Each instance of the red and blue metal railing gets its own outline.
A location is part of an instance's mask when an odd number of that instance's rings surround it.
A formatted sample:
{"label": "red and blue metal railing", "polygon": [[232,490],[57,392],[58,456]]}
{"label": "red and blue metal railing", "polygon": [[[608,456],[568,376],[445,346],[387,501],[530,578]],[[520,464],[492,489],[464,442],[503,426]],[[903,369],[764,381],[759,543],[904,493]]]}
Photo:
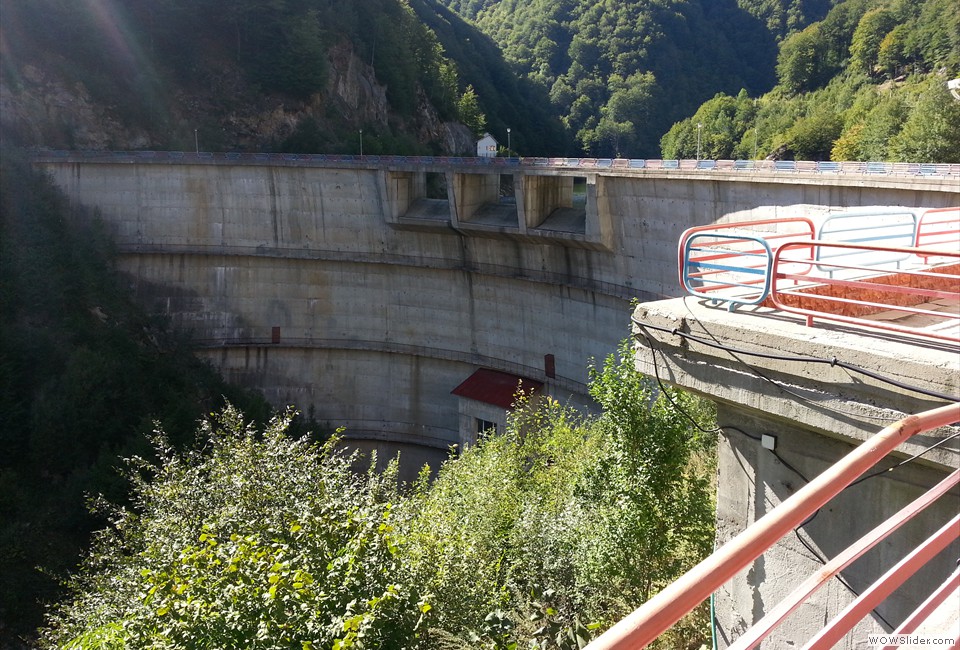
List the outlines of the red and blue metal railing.
{"label": "red and blue metal railing", "polygon": [[814,237],[815,229],[812,221],[804,217],[796,217],[694,227],[686,230],[681,236],[678,247],[678,265],[681,285],[691,294],[717,303],[725,301],[730,309],[742,304],[759,304],[767,298],[770,288],[773,253],[777,246],[787,241],[811,241]]}
{"label": "red and blue metal railing", "polygon": [[[951,244],[960,238],[960,208],[928,210],[918,219],[911,210],[880,212],[849,212],[830,215],[815,233],[811,220],[803,218],[775,219],[692,227],[682,234],[678,248],[678,267],[681,284],[689,294],[735,309],[739,305],[764,305],[805,316],[809,326],[818,318],[953,342],[960,342],[960,276],[960,248]],[[897,318],[921,316],[936,323],[919,327],[895,322],[890,316]],[[889,311],[886,319],[860,317]],[[926,309],[923,302],[941,302]],[[930,245],[945,243],[942,249]]]}

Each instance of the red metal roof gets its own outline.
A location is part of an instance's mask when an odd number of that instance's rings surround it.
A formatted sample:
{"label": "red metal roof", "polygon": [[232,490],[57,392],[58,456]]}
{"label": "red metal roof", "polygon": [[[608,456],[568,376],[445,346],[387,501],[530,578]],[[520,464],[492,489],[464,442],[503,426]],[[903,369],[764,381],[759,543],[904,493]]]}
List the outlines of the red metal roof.
{"label": "red metal roof", "polygon": [[452,394],[508,409],[513,405],[518,388],[522,385],[524,393],[535,393],[542,389],[543,383],[538,381],[502,372],[482,368],[475,371],[472,375],[451,391]]}

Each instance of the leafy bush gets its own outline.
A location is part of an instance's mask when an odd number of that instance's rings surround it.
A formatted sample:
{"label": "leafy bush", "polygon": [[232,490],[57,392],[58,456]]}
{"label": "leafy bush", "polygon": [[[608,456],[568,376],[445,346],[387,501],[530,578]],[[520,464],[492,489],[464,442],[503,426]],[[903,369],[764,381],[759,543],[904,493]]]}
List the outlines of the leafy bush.
{"label": "leafy bush", "polygon": [[[577,648],[681,574],[710,550],[712,539],[712,438],[692,432],[689,421],[672,403],[704,420],[703,407],[684,395],[659,393],[633,367],[627,344],[593,373],[592,392],[605,411],[598,417],[581,416],[549,398],[520,401],[504,435],[491,437],[445,462],[433,482],[427,469],[406,494],[397,491],[394,472],[357,474],[351,468],[355,459],[336,452],[334,441],[318,447],[283,435],[289,419],[273,420],[261,437],[231,407],[203,431],[204,449],[183,453],[173,452],[161,435],[156,438],[159,466],[136,462],[134,510],[118,510],[73,586],[74,597],[53,613],[44,639],[49,647],[248,648]],[[664,648],[703,642],[707,626],[703,611],[696,613],[662,642]]]}
{"label": "leafy bush", "polygon": [[394,474],[357,476],[351,469],[352,458],[334,452],[335,439],[318,448],[284,435],[291,416],[273,420],[261,436],[243,422],[237,410],[229,406],[213,424],[205,424],[206,449],[182,453],[171,450],[161,435],[156,437],[160,466],[137,462],[134,468],[155,474],[150,482],[135,478],[133,509],[115,512],[112,527],[102,532],[75,587],[79,597],[56,616],[45,640],[51,647],[232,648],[292,648],[402,647],[415,642],[432,606],[411,582],[400,550],[404,542],[394,527],[395,507],[387,499]]}

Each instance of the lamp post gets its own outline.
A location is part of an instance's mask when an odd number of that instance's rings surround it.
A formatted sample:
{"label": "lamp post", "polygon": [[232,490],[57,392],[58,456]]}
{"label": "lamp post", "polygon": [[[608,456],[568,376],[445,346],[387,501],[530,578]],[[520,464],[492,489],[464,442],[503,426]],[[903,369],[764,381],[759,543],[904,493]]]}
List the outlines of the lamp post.
{"label": "lamp post", "polygon": [[359,128],[359,146],[360,146],[359,150],[360,156],[363,156],[363,130]]}
{"label": "lamp post", "polygon": [[199,154],[198,132],[198,129],[194,129],[195,135],[195,149],[197,154]]}
{"label": "lamp post", "polygon": [[698,122],[697,125],[697,153],[696,158],[698,162],[700,160],[701,148],[701,137],[702,123]]}
{"label": "lamp post", "polygon": [[508,150],[507,152],[509,158],[510,156],[512,151],[511,140],[511,128],[507,126],[506,130],[508,138]]}
{"label": "lamp post", "polygon": [[754,118],[755,122],[754,135],[754,147],[753,160],[757,160],[758,142],[758,99],[753,99],[754,107]]}

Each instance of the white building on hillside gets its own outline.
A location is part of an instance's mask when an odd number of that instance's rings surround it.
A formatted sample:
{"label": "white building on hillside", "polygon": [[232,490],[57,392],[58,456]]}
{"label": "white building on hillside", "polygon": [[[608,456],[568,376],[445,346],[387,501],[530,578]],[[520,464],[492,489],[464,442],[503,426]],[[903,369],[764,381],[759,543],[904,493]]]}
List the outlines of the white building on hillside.
{"label": "white building on hillside", "polygon": [[497,155],[498,143],[496,139],[489,133],[485,133],[483,137],[477,141],[477,157],[494,157]]}

